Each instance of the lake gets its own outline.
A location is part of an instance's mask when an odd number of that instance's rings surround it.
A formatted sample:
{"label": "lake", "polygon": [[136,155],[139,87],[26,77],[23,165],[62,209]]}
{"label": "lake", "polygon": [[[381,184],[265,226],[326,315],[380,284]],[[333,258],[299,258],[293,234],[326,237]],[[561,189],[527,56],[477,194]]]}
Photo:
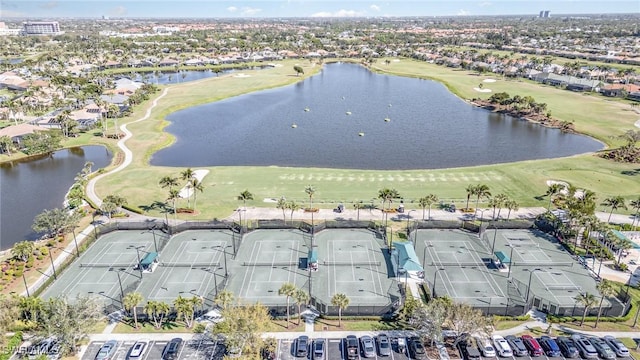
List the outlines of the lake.
{"label": "lake", "polygon": [[15,242],[38,239],[38,235],[31,230],[34,217],[44,210],[62,207],[65,195],[74,182],[75,177],[89,161],[94,163],[92,170],[97,170],[108,165],[112,157],[112,153],[103,146],[85,146],[57,151],[51,156],[35,159],[0,164],[0,249],[4,250],[12,247]]}
{"label": "lake", "polygon": [[590,137],[566,133],[472,106],[454,95],[441,84],[435,81],[376,74],[359,65],[336,63],[326,65],[321,73],[290,86],[257,92],[182,110],[169,115],[166,131],[176,136],[177,141],[170,146],[155,153],[151,159],[151,165],[183,167],[220,166],[278,166],[394,170],[411,169],[433,169],[512,162],[534,159],[562,157],[599,150],[604,146]]}

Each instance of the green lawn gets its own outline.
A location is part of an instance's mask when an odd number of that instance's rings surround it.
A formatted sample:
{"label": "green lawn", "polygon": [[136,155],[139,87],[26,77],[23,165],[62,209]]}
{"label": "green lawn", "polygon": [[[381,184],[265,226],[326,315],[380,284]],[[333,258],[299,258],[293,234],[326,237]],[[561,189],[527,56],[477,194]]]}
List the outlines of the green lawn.
{"label": "green lawn", "polygon": [[[600,200],[612,195],[621,195],[630,199],[640,194],[640,166],[614,163],[589,154],[565,158],[463,168],[431,170],[374,171],[312,168],[256,167],[211,167],[209,175],[203,179],[204,192],[198,194],[198,215],[187,215],[191,218],[227,217],[238,206],[237,195],[246,188],[254,194],[255,200],[247,202],[247,206],[275,206],[262,201],[266,198],[277,198],[281,196],[301,202],[308,198],[303,190],[309,183],[316,187],[315,202],[322,207],[333,207],[336,202],[350,203],[357,200],[369,202],[383,186],[396,188],[409,204],[427,193],[435,193],[442,199],[461,202],[466,198],[465,187],[472,183],[487,183],[493,193],[504,193],[517,200],[521,206],[546,206],[546,199],[536,198],[546,191],[546,180],[553,179],[566,181],[576,186],[591,189],[597,193]],[[148,165],[148,160],[153,152],[172,143],[172,136],[161,131],[168,124],[164,116],[180,109],[258,90],[288,85],[320,71],[320,66],[313,66],[307,61],[299,61],[306,74],[297,78],[293,70],[294,59],[281,62],[284,66],[266,70],[243,70],[251,77],[239,78],[227,75],[189,83],[168,86],[170,91],[154,110],[150,119],[129,126],[136,136],[126,143],[135,153],[133,165],[121,172],[106,177],[98,183],[96,189],[99,196],[117,193],[127,197],[129,205],[148,208],[156,201],[165,201],[168,192],[158,186],[158,180],[165,175],[178,175],[182,168],[154,167]],[[620,143],[612,138],[631,128],[640,115],[633,113],[628,105],[597,96],[574,93],[525,81],[505,81],[498,79],[497,83],[486,83],[485,88],[523,96],[531,95],[538,101],[546,102],[553,115],[561,119],[575,121],[576,128],[612,145]],[[465,98],[486,97],[490,95],[472,90],[486,77],[407,59],[385,65],[382,59],[374,65],[378,70],[408,76],[438,79],[458,95]],[[121,119],[120,123],[139,118],[152,102],[148,101],[128,119]],[[148,214],[162,216],[158,209],[150,209]]]}

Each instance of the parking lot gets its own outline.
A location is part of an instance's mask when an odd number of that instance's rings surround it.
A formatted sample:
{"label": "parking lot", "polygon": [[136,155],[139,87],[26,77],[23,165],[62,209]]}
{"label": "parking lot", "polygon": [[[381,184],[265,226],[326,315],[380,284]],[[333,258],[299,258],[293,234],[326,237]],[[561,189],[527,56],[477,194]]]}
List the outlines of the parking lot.
{"label": "parking lot", "polygon": [[[344,339],[340,338],[330,338],[325,340],[326,346],[325,360],[345,360],[346,358],[344,348]],[[296,345],[296,339],[284,339],[279,341],[278,348],[278,360],[288,360],[301,359],[294,356],[294,353]],[[406,352],[402,353],[398,352],[397,344],[392,338],[392,347],[393,349],[391,357],[381,357],[377,356],[369,359],[385,358],[383,359],[403,360],[410,359]],[[357,359],[364,359],[361,353]],[[311,359],[311,355],[307,358]],[[312,338],[314,341],[316,338]]]}
{"label": "parking lot", "polygon": [[[224,344],[218,343],[211,339],[206,339],[202,340],[191,340],[183,342],[179,355],[179,359],[192,360],[217,360],[222,359],[226,351]],[[169,341],[150,341],[144,356],[141,360],[158,360],[162,358],[162,351]],[[117,360],[126,360],[130,348],[134,345],[135,341],[119,341],[115,355],[110,359]],[[104,342],[93,342],[88,345],[87,350],[82,358],[84,360],[93,360]]]}

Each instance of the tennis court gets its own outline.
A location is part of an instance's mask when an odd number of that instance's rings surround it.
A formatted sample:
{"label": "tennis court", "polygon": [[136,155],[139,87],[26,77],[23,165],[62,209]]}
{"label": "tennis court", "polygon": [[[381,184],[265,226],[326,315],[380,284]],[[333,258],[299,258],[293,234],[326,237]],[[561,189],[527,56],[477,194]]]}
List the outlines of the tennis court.
{"label": "tennis court", "polygon": [[68,267],[64,273],[59,275],[56,281],[43,292],[42,297],[46,299],[62,295],[72,299],[80,295],[84,296],[88,295],[97,297],[106,303],[119,302],[122,290],[136,288],[141,279],[141,273],[136,269],[138,262],[138,257],[154,251],[154,235],[157,241],[164,241],[166,235],[156,230],[155,233],[150,231],[117,231],[104,235],[90,247],[81,257]]}
{"label": "tennis court", "polygon": [[[344,293],[350,300],[350,307],[353,311],[357,311],[359,307],[381,307],[389,306],[399,299],[399,291],[395,279],[389,276],[388,255],[384,242],[373,231],[365,229],[327,229],[315,235],[315,244],[317,245],[319,270],[312,274],[313,288],[313,296],[325,305],[330,306],[332,297],[338,293]],[[349,312],[348,308],[345,313]]]}
{"label": "tennis court", "polygon": [[233,256],[232,232],[223,230],[189,230],[174,235],[163,250],[158,258],[159,266],[150,274],[145,273],[138,290],[147,300],[162,301],[171,304],[178,296],[187,297],[197,296],[202,298],[206,307],[212,307],[215,296],[224,283],[225,276],[228,272],[228,266]]}
{"label": "tennis court", "polygon": [[[490,308],[529,303],[542,309],[554,312],[575,307],[577,294],[586,292],[599,296],[595,280],[554,238],[536,230],[500,230],[488,229],[478,239],[478,234],[459,230],[418,230],[416,234],[416,251],[418,256],[422,255],[423,265],[425,269],[425,279],[431,290],[435,285],[435,296],[446,295],[480,308]],[[505,257],[506,270],[499,271],[492,263],[496,252],[502,252]],[[604,306],[608,307],[609,303],[605,298]],[[501,313],[497,308],[493,313]]]}
{"label": "tennis court", "polygon": [[284,229],[276,230],[255,230],[245,235],[234,263],[233,274],[229,277],[227,289],[234,293],[236,297],[249,302],[260,302],[267,305],[281,305],[286,303],[286,298],[278,294],[278,291],[284,283],[289,282],[300,288],[308,290],[308,282],[309,272],[300,268],[300,262],[307,258],[309,246],[307,236],[300,230]]}

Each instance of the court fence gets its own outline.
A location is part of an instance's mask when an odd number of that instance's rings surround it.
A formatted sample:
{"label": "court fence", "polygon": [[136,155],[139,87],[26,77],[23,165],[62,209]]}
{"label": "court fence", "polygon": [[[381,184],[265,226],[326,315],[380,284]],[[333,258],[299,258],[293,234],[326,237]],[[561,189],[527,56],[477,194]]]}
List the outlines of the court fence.
{"label": "court fence", "polygon": [[[387,295],[388,303],[380,305],[359,304],[352,301],[347,308],[343,309],[341,313],[344,316],[374,316],[389,317],[395,313],[401,306],[404,302],[405,298],[401,284],[394,281],[387,290]],[[311,297],[310,304],[323,315],[334,316],[338,316],[340,312],[340,308],[324,301],[324,300],[312,295]]]}

